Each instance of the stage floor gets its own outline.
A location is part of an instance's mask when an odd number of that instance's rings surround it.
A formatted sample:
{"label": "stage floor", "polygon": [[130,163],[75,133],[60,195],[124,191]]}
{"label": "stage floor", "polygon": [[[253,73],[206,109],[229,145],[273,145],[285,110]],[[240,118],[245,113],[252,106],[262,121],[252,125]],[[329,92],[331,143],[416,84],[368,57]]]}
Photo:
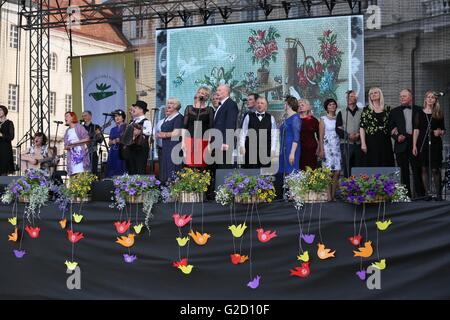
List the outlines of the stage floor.
{"label": "stage floor", "polygon": [[[249,262],[234,266],[230,261],[230,255],[233,251],[232,235],[228,228],[230,221],[230,209],[211,203],[204,203],[204,231],[213,235],[205,246],[190,245],[190,262],[195,267],[190,275],[185,275],[170,264],[178,259],[177,228],[173,222],[174,204],[159,204],[154,209],[154,218],[151,222],[151,237],[143,229],[131,251],[139,258],[132,264],[124,263],[123,255],[127,250],[115,242],[117,234],[113,222],[118,220],[118,212],[108,207],[109,203],[94,202],[84,206],[83,221],[75,227],[86,236],[75,245],[75,258],[81,268],[81,290],[67,290],[65,261],[70,260],[71,244],[67,238],[67,232],[61,229],[58,222],[61,217],[58,210],[53,204],[44,208],[39,223],[41,234],[37,240],[24,235],[23,246],[27,253],[22,259],[15,258],[13,251],[18,245],[6,240],[13,229],[6,219],[11,216],[10,207],[0,205],[0,299],[237,299],[427,299],[450,298],[450,202],[419,202],[387,205],[386,215],[393,223],[388,230],[379,233],[379,257],[387,259],[387,268],[381,272],[381,290],[370,290],[354,273],[359,270],[359,259],[352,256],[354,248],[346,238],[354,234],[353,205],[338,203],[323,204],[321,227],[322,238],[326,245],[336,250],[336,259],[318,260],[317,253],[319,205],[314,206],[310,230],[317,235],[313,245],[302,244],[309,252],[311,259],[311,275],[305,279],[290,276],[290,270],[301,264],[297,261],[299,231],[296,211],[291,203],[259,204],[259,213],[263,229],[277,230],[278,236],[265,244],[256,240],[257,217],[253,218],[252,258],[253,276],[262,275],[259,288],[252,290],[246,286],[250,279]],[[376,243],[376,227],[377,205],[368,207],[366,215],[369,238]],[[193,227],[196,231],[201,228],[201,204],[195,204]],[[248,255],[250,245],[249,232],[247,228],[242,245],[242,252]],[[243,221],[248,206],[240,205],[237,209],[238,224]],[[375,254],[364,262],[364,267],[377,260]],[[184,207],[183,213],[190,213],[191,205]],[[356,214],[361,217],[361,208]],[[185,226],[183,233],[189,232]]]}

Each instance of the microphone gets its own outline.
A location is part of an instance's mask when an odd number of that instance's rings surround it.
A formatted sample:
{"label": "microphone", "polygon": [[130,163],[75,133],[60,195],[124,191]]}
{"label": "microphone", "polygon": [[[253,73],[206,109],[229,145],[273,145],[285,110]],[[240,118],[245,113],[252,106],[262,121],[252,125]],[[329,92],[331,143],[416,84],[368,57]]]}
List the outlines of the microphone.
{"label": "microphone", "polygon": [[115,113],[101,113],[105,116],[114,116],[117,114]]}
{"label": "microphone", "polygon": [[63,124],[63,121],[53,121],[53,123],[59,124]]}
{"label": "microphone", "polygon": [[83,120],[79,120],[79,123],[82,124],[86,121]]}
{"label": "microphone", "polygon": [[159,108],[155,107],[150,110],[159,110]]}
{"label": "microphone", "polygon": [[247,102],[247,98],[243,98],[242,101],[243,102]]}
{"label": "microphone", "polygon": [[445,93],[443,92],[433,92],[433,95],[436,97],[441,97],[445,95]]}

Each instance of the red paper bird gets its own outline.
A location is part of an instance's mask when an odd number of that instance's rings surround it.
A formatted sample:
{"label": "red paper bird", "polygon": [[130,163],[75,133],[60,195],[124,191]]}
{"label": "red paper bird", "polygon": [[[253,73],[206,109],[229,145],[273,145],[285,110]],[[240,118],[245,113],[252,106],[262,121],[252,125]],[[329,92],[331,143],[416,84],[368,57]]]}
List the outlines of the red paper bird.
{"label": "red paper bird", "polygon": [[183,227],[192,220],[192,215],[187,216],[187,215],[180,216],[179,214],[173,214],[173,216],[174,222],[177,227]]}
{"label": "red paper bird", "polygon": [[237,254],[230,254],[231,261],[234,265],[241,264],[242,264],[247,261],[249,257],[245,255],[241,255],[236,253]]}
{"label": "red paper bird", "polygon": [[360,235],[356,235],[354,236],[348,238],[348,239],[352,245],[357,246],[359,246],[362,240],[362,236]]}
{"label": "red paper bird", "polygon": [[256,230],[258,234],[258,239],[259,241],[264,243],[267,242],[273,238],[277,237],[276,231],[271,232],[273,231],[270,230],[264,231],[265,230],[261,228]]}
{"label": "red paper bird", "polygon": [[38,227],[33,228],[33,227],[27,225],[25,229],[27,233],[28,233],[31,238],[38,238],[40,233],[40,228]]}
{"label": "red paper bird", "polygon": [[180,266],[186,266],[188,265],[188,261],[187,258],[183,258],[183,259],[179,261],[173,262],[173,267],[178,268]]}
{"label": "red paper bird", "polygon": [[80,240],[84,238],[84,237],[83,233],[77,232],[74,233],[70,228],[67,232],[68,232],[68,238],[71,243],[76,243]]}
{"label": "red paper bird", "polygon": [[305,278],[309,276],[310,275],[310,271],[309,262],[305,262],[307,263],[302,263],[301,267],[297,267],[294,269],[292,269],[290,270],[291,274],[289,275],[293,276],[297,276],[303,278]]}
{"label": "red paper bird", "polygon": [[118,221],[114,222],[114,224],[118,233],[121,234],[125,233],[129,228],[131,224],[131,221],[129,220],[127,221],[121,221],[123,222]]}

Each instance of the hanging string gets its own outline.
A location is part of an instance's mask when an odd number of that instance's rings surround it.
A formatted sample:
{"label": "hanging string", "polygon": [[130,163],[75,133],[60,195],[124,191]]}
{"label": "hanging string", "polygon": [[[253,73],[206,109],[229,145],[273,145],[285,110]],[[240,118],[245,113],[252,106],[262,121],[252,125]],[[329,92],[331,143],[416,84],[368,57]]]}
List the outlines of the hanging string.
{"label": "hanging string", "polygon": [[249,267],[250,279],[253,279],[252,272],[252,242],[253,234],[252,230],[253,220],[253,203],[252,205],[250,217],[250,245],[249,262]]}
{"label": "hanging string", "polygon": [[[320,202],[319,213],[319,233],[320,243],[324,243],[323,241],[321,229],[321,224],[322,208],[322,204],[324,203]],[[308,232],[309,234],[309,231]]]}
{"label": "hanging string", "polygon": [[312,218],[313,208],[313,204],[315,203],[311,203],[310,218],[309,216],[308,230],[307,232],[309,235],[310,231],[310,227]]}
{"label": "hanging string", "polygon": [[[300,219],[300,208],[298,208],[296,209],[297,215],[298,224],[299,228],[299,232],[300,236],[298,237],[299,247],[299,255],[303,253],[304,251],[302,247],[302,243],[301,236],[303,234],[302,229],[302,223]],[[306,209],[306,208],[302,210],[305,211]]]}

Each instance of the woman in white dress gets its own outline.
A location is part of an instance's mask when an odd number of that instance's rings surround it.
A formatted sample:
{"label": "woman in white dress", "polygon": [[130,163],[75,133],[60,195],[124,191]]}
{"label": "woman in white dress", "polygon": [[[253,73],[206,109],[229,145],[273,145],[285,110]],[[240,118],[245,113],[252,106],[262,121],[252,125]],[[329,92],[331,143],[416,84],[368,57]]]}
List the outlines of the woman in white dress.
{"label": "woman in white dress", "polygon": [[341,168],[341,160],[340,143],[339,138],[336,132],[336,118],[337,102],[333,99],[327,99],[324,104],[327,115],[320,117],[319,130],[320,139],[319,144],[319,156],[324,161],[322,165],[332,170],[332,175],[333,181],[328,190],[328,197],[329,201],[335,201],[335,195]]}
{"label": "woman in white dress", "polygon": [[84,172],[88,172],[90,168],[89,156],[86,145],[90,142],[89,134],[83,126],[79,124],[76,114],[73,112],[66,112],[65,117],[66,125],[70,127],[66,131],[64,139],[65,149],[67,152],[67,171],[69,176]]}

